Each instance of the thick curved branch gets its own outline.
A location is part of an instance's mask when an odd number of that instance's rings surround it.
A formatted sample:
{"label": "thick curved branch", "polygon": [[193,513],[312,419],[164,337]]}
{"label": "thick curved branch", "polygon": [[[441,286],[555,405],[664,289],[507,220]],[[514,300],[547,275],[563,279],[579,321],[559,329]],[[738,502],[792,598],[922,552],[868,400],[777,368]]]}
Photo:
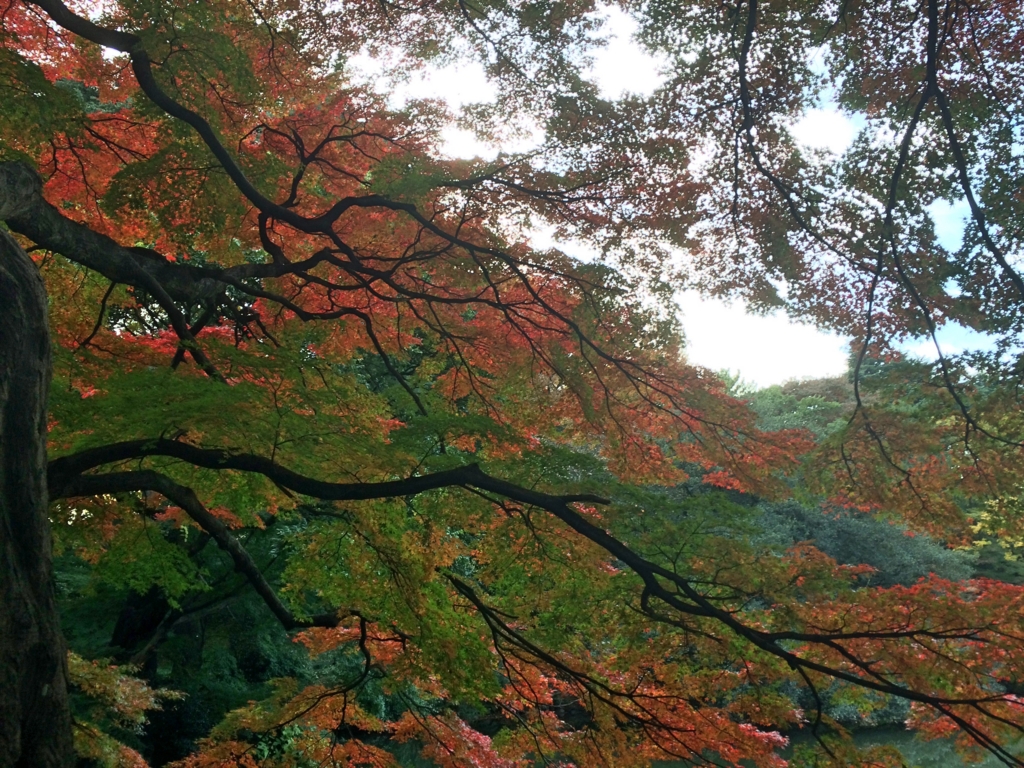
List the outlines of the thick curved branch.
{"label": "thick curved branch", "polygon": [[224,269],[202,268],[170,261],[161,253],[145,248],[123,246],[111,238],[69,218],[43,198],[41,179],[37,172],[22,162],[0,162],[0,218],[14,231],[25,236],[38,245],[100,274],[116,283],[133,286],[152,292],[154,280],[170,300],[203,305],[215,300],[228,288],[247,278],[279,277],[284,274],[311,269],[327,257],[326,251],[319,253],[307,260],[290,264],[244,264]]}
{"label": "thick curved branch", "polygon": [[[608,500],[592,494],[556,495],[523,487],[487,474],[476,464],[398,480],[378,482],[333,483],[310,478],[287,469],[264,457],[203,448],[164,438],[116,443],[50,461],[48,477],[52,498],[82,495],[80,482],[91,476],[80,474],[103,465],[152,456],[172,457],[203,468],[253,472],[261,474],[287,490],[327,501],[349,501],[404,497],[446,487],[474,489],[543,509],[629,567],[644,583],[646,592],[676,610],[689,615],[715,619],[756,646],[795,665],[884,692],[928,704],[938,700],[894,684],[874,682],[843,671],[812,662],[782,648],[779,641],[819,643],[841,652],[840,641],[863,639],[912,639],[918,637],[956,638],[964,634],[960,629],[939,633],[913,629],[872,632],[767,632],[747,625],[700,593],[686,577],[652,562],[570,507],[579,502],[607,504]],[[948,704],[962,704],[965,700],[940,700]]]}
{"label": "thick curved branch", "polygon": [[152,296],[165,312],[183,346],[203,370],[213,378],[224,379],[200,348],[175,300],[200,301],[209,293],[212,298],[224,291],[216,282],[197,277],[188,270],[174,269],[161,255],[147,249],[123,247],[110,238],[66,217],[42,197],[42,184],[38,174],[22,162],[0,163],[0,217],[14,231],[26,236],[42,247],[60,254],[103,275],[115,283],[130,285],[144,290]]}
{"label": "thick curved branch", "polygon": [[[720,442],[739,436],[701,417],[684,404],[674,384],[629,357],[610,353],[585,333],[576,321],[544,299],[526,273],[533,269],[559,277],[570,277],[543,265],[527,263],[499,249],[468,241],[443,227],[412,204],[374,195],[341,198],[320,216],[304,217],[289,207],[270,201],[252,185],[205,118],[175,101],[162,90],[154,78],[150,61],[138,35],[103,28],[69,10],[60,0],[32,0],[58,25],[95,43],[129,54],[141,88],[164,112],[187,123],[196,130],[241,192],[261,213],[261,228],[265,236],[267,216],[300,230],[326,236],[349,261],[336,264],[367,290],[372,290],[369,281],[380,280],[401,299],[489,305],[502,312],[511,323],[515,318],[515,309],[499,301],[488,301],[481,295],[465,298],[418,292],[396,283],[388,274],[367,268],[331,227],[349,209],[384,209],[407,215],[423,229],[478,260],[481,255],[500,260],[528,292],[533,302],[558,326],[558,332],[579,340],[581,347],[617,369],[649,406],[674,416],[680,415],[711,428]],[[273,264],[245,265],[223,269],[204,269],[162,262],[160,277],[149,279],[157,265],[126,257],[125,249],[117,249],[116,265],[103,258],[86,259],[75,251],[83,234],[81,226],[67,221],[40,199],[35,207],[46,216],[25,216],[15,222],[25,234],[118,282],[135,285],[141,282],[163,305],[182,343],[209,374],[213,368],[195,343],[187,323],[161,293],[162,287],[172,299],[184,297],[184,291],[176,295],[170,278],[186,275],[189,282],[204,284],[203,296],[188,290],[189,300],[205,305],[228,284],[255,296],[263,293],[242,285],[245,277],[270,277],[301,273],[306,278],[314,263],[288,264],[277,247],[270,248]],[[55,223],[78,228],[68,244],[56,242],[35,224],[45,220],[52,231]],[[142,249],[133,255],[160,260],[158,255]],[[398,380],[416,402],[417,397],[399,375]],[[92,233],[94,244],[98,237],[107,248],[115,243]],[[330,257],[322,253],[312,257],[311,263]],[[390,360],[384,355],[385,365],[394,373]],[[353,287],[328,285],[329,289]]]}
{"label": "thick curved branch", "polygon": [[299,619],[283,604],[250,555],[225,525],[203,505],[192,489],[181,485],[165,475],[151,470],[134,471],[79,476],[63,487],[61,495],[52,498],[148,491],[159,493],[186,512],[199,527],[211,536],[232,559],[236,570],[246,578],[285,628],[292,629],[317,626],[334,627],[349,614],[331,613],[315,616],[308,620]]}
{"label": "thick curved branch", "polygon": [[307,217],[266,197],[248,178],[208,121],[198,113],[175,100],[160,86],[155,77],[151,59],[138,35],[101,27],[84,17],[76,15],[60,0],[30,0],[59,26],[91,42],[129,55],[133,72],[141,89],[151,101],[168,115],[182,121],[194,129],[241,193],[260,213],[269,215],[303,232],[329,234],[332,226],[344,212],[353,207],[391,207],[395,209],[411,207],[377,195],[342,198],[319,216]]}
{"label": "thick curved branch", "polygon": [[88,19],[74,13],[60,0],[31,0],[59,26],[91,42],[130,55],[133,72],[142,90],[161,110],[191,126],[196,131],[242,193],[261,211],[272,212],[274,216],[304,231],[316,231],[308,227],[310,220],[292,211],[278,206],[259,192],[249,180],[220,140],[213,128],[203,117],[172,99],[157,83],[152,70],[152,63],[139,37],[134,34],[100,27]]}
{"label": "thick curved branch", "polygon": [[[169,261],[160,253],[144,248],[122,246],[113,239],[69,218],[43,198],[41,177],[31,168],[22,162],[0,162],[0,217],[12,230],[29,238],[36,244],[61,255],[108,278],[112,283],[129,285],[146,291],[159,303],[181,343],[172,365],[177,366],[186,351],[209,376],[224,380],[197,342],[196,335],[214,315],[219,301],[230,286],[255,296],[267,297],[289,307],[305,320],[327,319],[314,313],[305,312],[285,299],[245,285],[245,279],[279,277],[286,274],[305,273],[330,257],[330,250],[322,250],[305,260],[292,263],[275,258],[274,264],[246,264],[225,268],[199,268]],[[413,399],[421,413],[425,413],[424,405],[396,368],[377,338],[368,315],[356,309],[344,308],[333,315],[357,315],[365,326],[371,342],[390,372]],[[202,319],[191,328],[175,302],[206,305],[206,310]]]}
{"label": "thick curved branch", "polygon": [[[233,470],[258,473],[290,491],[327,501],[353,501],[411,496],[439,488],[470,485],[480,487],[479,483],[491,479],[476,464],[398,480],[362,483],[331,483],[307,477],[279,465],[267,458],[252,454],[233,453],[225,450],[202,448],[178,441],[162,438],[153,440],[139,440],[112,444],[52,460],[48,472],[51,496],[55,498],[71,495],[67,490],[80,474],[100,466],[148,456],[172,457],[196,466],[217,470]],[[538,498],[557,498],[564,501],[588,501],[594,503],[608,503],[602,498],[594,496],[550,497],[541,493]]]}
{"label": "thick curved branch", "polygon": [[[422,401],[402,375],[379,340],[368,313],[349,306],[313,313],[285,297],[254,286],[245,281],[296,275],[322,284],[330,290],[353,288],[317,280],[310,272],[326,261],[345,272],[360,286],[384,301],[395,300],[370,286],[370,281],[380,281],[401,300],[487,306],[503,313],[527,340],[530,330],[517,323],[516,307],[501,299],[493,280],[479,292],[464,297],[418,291],[397,283],[389,273],[365,266],[344,242],[335,243],[348,257],[348,262],[340,260],[326,247],[306,259],[290,263],[262,225],[261,236],[273,263],[236,265],[222,268],[169,261],[164,255],[150,249],[122,246],[111,238],[69,218],[43,198],[41,180],[34,170],[20,162],[0,163],[0,216],[13,230],[116,283],[137,287],[152,295],[165,311],[182,347],[173,359],[178,364],[185,350],[213,378],[222,378],[200,347],[195,336],[206,322],[197,323],[194,331],[175,302],[204,305],[209,316],[229,288],[274,302],[306,321],[335,319],[346,315],[359,318],[374,349],[391,375],[399,382],[421,413],[427,412]],[[607,352],[588,338],[579,325],[547,302],[531,283],[524,269],[529,266],[498,250],[480,246],[448,233],[409,204],[393,203],[375,196],[349,201],[352,206],[371,207],[383,205],[411,216],[420,226],[454,246],[469,252],[478,263],[480,254],[499,258],[528,290],[533,300],[561,324],[557,331],[574,335],[581,343],[625,374],[653,406],[660,407],[654,398],[642,391],[645,386],[672,401],[674,406],[689,417],[718,431],[721,426],[704,420],[681,402],[671,384],[646,371],[634,361]],[[484,295],[490,290],[495,293],[494,299]]]}

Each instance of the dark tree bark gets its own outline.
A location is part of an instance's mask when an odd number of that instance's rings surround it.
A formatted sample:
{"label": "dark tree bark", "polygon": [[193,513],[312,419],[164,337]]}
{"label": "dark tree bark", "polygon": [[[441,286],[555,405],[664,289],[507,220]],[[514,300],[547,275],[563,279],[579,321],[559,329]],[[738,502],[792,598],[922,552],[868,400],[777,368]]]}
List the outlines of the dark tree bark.
{"label": "dark tree bark", "polygon": [[[74,764],[70,711],[68,706],[66,649],[59,622],[54,589],[46,475],[46,409],[51,370],[46,293],[35,264],[7,231],[0,230],[0,768],[63,768]],[[10,214],[8,189],[0,188],[0,219]]]}

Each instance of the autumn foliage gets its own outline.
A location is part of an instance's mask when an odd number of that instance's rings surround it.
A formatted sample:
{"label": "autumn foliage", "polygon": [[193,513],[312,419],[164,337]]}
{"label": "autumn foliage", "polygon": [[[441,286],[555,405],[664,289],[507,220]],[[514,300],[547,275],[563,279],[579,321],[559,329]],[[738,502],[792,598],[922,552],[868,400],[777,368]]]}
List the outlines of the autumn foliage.
{"label": "autumn foliage", "polygon": [[[809,103],[784,61],[802,62],[828,14],[805,3],[678,8],[675,2],[628,3],[649,49],[696,53],[651,99],[602,100],[573,56],[600,24],[593,3],[324,3],[295,0],[65,4],[59,0],[2,0],[0,18],[0,170],[7,225],[31,255],[48,290],[54,366],[49,409],[49,488],[55,553],[92,585],[70,595],[117,596],[114,662],[67,616],[78,753],[107,765],[145,765],[132,743],[159,709],[183,706],[174,638],[227,621],[240,594],[250,595],[307,671],[270,675],[258,698],[227,707],[176,766],[395,766],[403,743],[439,766],[644,766],[670,759],[730,765],[900,765],[893,749],[859,750],[825,701],[844,696],[864,718],[896,701],[909,702],[908,727],[1015,765],[1024,707],[1015,694],[1024,676],[1024,591],[1007,581],[930,577],[899,586],[870,586],[870,566],[838,562],[809,542],[771,543],[757,532],[756,502],[790,497],[891,520],[953,546],[970,546],[983,524],[989,538],[1019,542],[1020,411],[1012,277],[1013,201],[973,226],[961,255],[931,254],[932,227],[902,194],[927,179],[928,160],[914,130],[944,131],[943,103],[970,98],[936,75],[935,0],[921,5],[926,84],[911,126],[879,169],[850,163],[832,176],[792,144],[784,123]],[[713,372],[689,365],[668,297],[682,279],[702,289],[792,311],[853,335],[852,396],[837,427],[768,429],[742,394]],[[446,159],[440,148],[448,107],[426,99],[395,107],[386,93],[352,83],[349,61],[367,51],[406,69],[436,58],[481,57],[495,81],[496,100],[473,113],[480,134],[497,142],[531,122],[545,135],[538,149],[488,160]],[[922,362],[903,357],[898,345],[953,318],[998,334],[1001,355]],[[904,85],[864,63],[843,82],[843,105],[898,124]],[[1008,57],[1011,8],[948,6],[943,46],[963,45],[972,13],[993,18],[978,49]],[[594,264],[530,246],[530,228],[543,223],[604,249]],[[845,10],[858,46],[889,23],[862,4]],[[783,757],[792,734],[813,734],[804,751]],[[684,277],[667,266],[685,248],[693,270]],[[809,20],[805,38],[783,20],[787,12]],[[996,266],[977,266],[988,236]],[[937,263],[961,294],[927,273]],[[845,37],[826,55],[841,62]]]}

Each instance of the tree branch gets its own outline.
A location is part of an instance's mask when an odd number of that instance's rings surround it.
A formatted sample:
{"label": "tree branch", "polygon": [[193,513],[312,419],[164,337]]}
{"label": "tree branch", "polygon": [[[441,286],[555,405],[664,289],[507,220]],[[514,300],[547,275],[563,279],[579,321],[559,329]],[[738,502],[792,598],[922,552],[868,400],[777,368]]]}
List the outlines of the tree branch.
{"label": "tree branch", "polygon": [[63,487],[63,496],[93,496],[107,494],[148,491],[159,493],[186,512],[199,527],[211,536],[232,559],[236,570],[243,574],[285,628],[292,629],[317,626],[333,627],[352,613],[335,612],[319,615],[307,620],[297,619],[275,593],[250,555],[225,525],[203,505],[192,489],[181,485],[165,475],[151,470],[134,471],[79,476]]}

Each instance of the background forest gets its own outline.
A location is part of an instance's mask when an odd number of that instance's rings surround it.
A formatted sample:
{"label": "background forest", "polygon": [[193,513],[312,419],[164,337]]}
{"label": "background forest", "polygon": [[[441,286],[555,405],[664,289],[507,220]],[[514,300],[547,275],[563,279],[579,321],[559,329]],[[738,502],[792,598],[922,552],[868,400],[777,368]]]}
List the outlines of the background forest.
{"label": "background forest", "polygon": [[[1024,364],[1022,6],[985,0],[687,3],[676,0],[622,0],[613,5],[636,22],[636,43],[662,64],[657,86],[609,99],[590,79],[609,6],[585,0],[351,0],[145,0],[129,3],[0,0],[0,424],[0,768],[67,766],[494,766],[904,766],[919,761],[906,729],[962,760],[1024,766],[1024,584],[1021,500]],[[759,389],[689,362],[674,300],[681,290],[742,300],[756,312],[779,311],[852,339],[845,375]],[[388,100],[409,73],[463,60],[484,67],[494,98],[456,111],[434,99]],[[794,123],[823,104],[857,120],[859,135],[841,154],[800,144]],[[451,159],[441,138],[454,124],[494,151],[484,158]],[[959,244],[937,238],[937,213],[956,205],[971,213]],[[592,251],[591,260],[535,245],[539,233]],[[984,342],[958,353],[941,340],[957,328]],[[355,60],[377,61],[380,79],[356,83]]]}

